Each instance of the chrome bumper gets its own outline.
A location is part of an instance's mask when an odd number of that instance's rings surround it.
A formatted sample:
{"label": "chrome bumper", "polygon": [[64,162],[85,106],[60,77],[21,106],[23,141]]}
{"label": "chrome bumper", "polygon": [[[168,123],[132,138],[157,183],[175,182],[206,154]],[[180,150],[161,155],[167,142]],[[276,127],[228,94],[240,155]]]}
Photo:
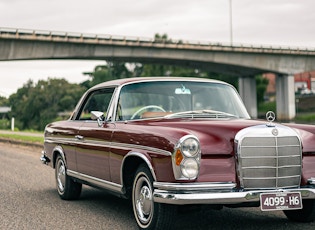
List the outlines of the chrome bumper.
{"label": "chrome bumper", "polygon": [[254,202],[260,202],[260,193],[288,192],[300,192],[303,199],[315,199],[315,186],[311,185],[310,187],[290,189],[270,190],[262,190],[242,191],[238,191],[235,189],[236,185],[235,183],[192,183],[184,184],[168,183],[154,182],[155,189],[153,195],[155,202],[162,203],[182,205],[191,204],[236,204]]}
{"label": "chrome bumper", "polygon": [[50,161],[50,159],[45,155],[45,151],[42,151],[42,155],[41,155],[40,159],[42,163],[47,165]]}

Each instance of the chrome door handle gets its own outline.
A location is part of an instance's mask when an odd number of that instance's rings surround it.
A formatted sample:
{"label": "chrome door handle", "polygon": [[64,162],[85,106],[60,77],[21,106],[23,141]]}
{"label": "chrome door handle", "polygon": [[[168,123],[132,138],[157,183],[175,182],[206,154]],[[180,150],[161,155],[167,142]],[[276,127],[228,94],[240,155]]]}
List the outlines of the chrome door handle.
{"label": "chrome door handle", "polygon": [[75,138],[78,140],[83,140],[84,138],[84,137],[80,135],[76,135]]}

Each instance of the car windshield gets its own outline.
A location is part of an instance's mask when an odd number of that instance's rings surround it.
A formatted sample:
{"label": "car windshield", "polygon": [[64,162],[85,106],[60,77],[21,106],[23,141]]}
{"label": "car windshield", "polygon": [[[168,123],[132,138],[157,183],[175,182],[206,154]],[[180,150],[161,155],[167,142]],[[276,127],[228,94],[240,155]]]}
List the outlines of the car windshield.
{"label": "car windshield", "polygon": [[186,117],[219,118],[235,117],[240,118],[250,118],[239,96],[234,88],[229,85],[215,82],[180,81],[159,81],[157,82],[145,82],[125,85],[121,89],[118,103],[116,120],[127,120],[142,119],[165,116],[169,118],[178,117]]}

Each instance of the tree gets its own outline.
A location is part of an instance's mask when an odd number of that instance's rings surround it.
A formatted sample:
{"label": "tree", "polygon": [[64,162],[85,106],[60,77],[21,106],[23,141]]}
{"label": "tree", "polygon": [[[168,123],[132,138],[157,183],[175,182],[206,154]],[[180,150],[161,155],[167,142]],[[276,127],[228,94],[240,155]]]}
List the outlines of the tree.
{"label": "tree", "polygon": [[173,40],[169,39],[167,34],[159,35],[161,34],[156,33],[154,39],[155,43],[156,42],[171,43],[172,41]]}
{"label": "tree", "polygon": [[16,124],[20,126],[19,129],[28,129],[43,130],[47,123],[54,121],[58,117],[58,113],[61,112],[72,111],[85,89],[77,84],[70,84],[64,79],[48,79],[48,81],[41,80],[36,84],[30,80],[21,88],[17,90],[17,92],[9,97],[9,99],[12,109],[12,114],[16,119]]}
{"label": "tree", "polygon": [[269,81],[268,79],[261,76],[261,75],[257,75],[259,76],[256,76],[256,80],[257,96],[257,105],[258,105],[263,102],[264,102],[264,98],[265,94]]}
{"label": "tree", "polygon": [[207,78],[215,79],[218,80],[226,82],[232,85],[237,89],[238,89],[238,77],[230,75],[223,74],[214,72],[207,72]]}
{"label": "tree", "polygon": [[0,96],[0,106],[9,106],[9,102],[8,98]]}
{"label": "tree", "polygon": [[[8,129],[10,125],[10,120],[9,122],[8,114],[4,113],[5,114],[0,114],[0,129]],[[0,106],[7,107],[5,106],[9,106],[9,102],[8,98],[0,96]]]}
{"label": "tree", "polygon": [[126,67],[127,63],[121,62],[106,62],[106,64],[104,65],[99,65],[95,67],[93,72],[88,73],[84,73],[84,74],[89,76],[90,80],[83,82],[81,85],[87,88],[89,88],[97,84],[107,81],[115,79],[126,78],[133,76],[131,71]]}

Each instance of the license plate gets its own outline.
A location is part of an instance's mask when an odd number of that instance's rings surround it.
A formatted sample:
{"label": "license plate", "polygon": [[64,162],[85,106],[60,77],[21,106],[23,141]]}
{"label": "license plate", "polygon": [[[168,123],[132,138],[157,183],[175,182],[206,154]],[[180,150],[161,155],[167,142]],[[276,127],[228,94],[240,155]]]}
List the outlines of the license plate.
{"label": "license plate", "polygon": [[302,209],[302,204],[301,193],[299,192],[294,192],[288,193],[284,192],[281,192],[277,193],[266,193],[260,194],[261,210],[264,211],[285,210],[289,210]]}

